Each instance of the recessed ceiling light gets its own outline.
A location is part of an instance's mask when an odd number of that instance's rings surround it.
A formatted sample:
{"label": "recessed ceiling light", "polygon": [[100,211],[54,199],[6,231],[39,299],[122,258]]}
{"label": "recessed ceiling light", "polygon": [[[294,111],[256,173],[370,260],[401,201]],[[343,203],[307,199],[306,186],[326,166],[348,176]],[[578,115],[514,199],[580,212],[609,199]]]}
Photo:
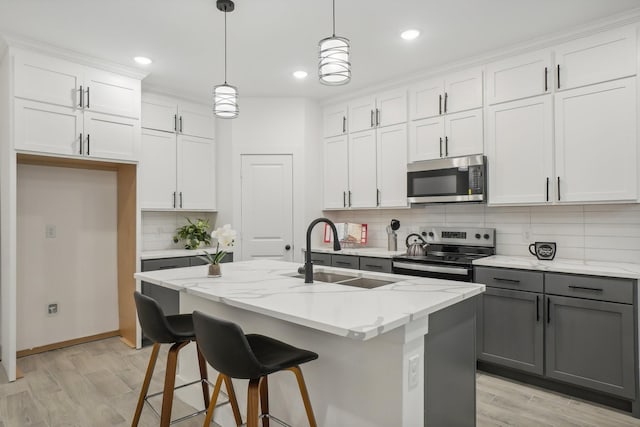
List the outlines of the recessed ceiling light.
{"label": "recessed ceiling light", "polygon": [[401,33],[401,37],[405,40],[413,40],[417,38],[420,34],[420,30],[410,29]]}
{"label": "recessed ceiling light", "polygon": [[153,61],[149,58],[141,56],[136,56],[138,57],[134,57],[134,61],[139,64],[142,65],[148,65],[152,63]]}
{"label": "recessed ceiling light", "polygon": [[298,70],[293,73],[293,76],[298,79],[302,79],[306,78],[308,74],[307,72],[302,70]]}

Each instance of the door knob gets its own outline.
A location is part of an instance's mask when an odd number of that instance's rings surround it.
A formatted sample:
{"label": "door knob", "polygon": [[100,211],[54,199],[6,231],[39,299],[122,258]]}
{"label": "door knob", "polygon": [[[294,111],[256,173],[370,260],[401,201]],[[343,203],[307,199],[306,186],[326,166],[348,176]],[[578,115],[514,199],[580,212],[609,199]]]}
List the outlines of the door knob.
{"label": "door knob", "polygon": [[285,250],[289,251],[291,249],[291,245],[287,244],[285,247]]}

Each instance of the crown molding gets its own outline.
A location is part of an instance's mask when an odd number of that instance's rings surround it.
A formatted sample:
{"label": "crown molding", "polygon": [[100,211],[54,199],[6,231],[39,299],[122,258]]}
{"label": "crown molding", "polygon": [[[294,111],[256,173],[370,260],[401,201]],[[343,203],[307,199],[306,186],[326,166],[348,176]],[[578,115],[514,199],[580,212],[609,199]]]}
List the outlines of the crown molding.
{"label": "crown molding", "polygon": [[134,68],[115,63],[83,53],[67,49],[40,41],[0,31],[0,52],[2,52],[2,44],[12,49],[22,49],[57,57],[61,59],[67,60],[88,66],[98,68],[135,79],[142,80],[151,73]]}

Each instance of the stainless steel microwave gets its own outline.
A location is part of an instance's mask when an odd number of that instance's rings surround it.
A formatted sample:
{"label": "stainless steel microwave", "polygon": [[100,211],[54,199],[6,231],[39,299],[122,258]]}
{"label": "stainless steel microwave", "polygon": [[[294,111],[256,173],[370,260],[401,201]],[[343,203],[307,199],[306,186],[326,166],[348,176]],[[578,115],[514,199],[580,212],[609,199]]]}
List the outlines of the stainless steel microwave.
{"label": "stainless steel microwave", "polygon": [[407,181],[407,193],[409,203],[468,202],[485,202],[486,179],[485,168],[486,158],[482,155],[469,156],[421,161],[408,164]]}

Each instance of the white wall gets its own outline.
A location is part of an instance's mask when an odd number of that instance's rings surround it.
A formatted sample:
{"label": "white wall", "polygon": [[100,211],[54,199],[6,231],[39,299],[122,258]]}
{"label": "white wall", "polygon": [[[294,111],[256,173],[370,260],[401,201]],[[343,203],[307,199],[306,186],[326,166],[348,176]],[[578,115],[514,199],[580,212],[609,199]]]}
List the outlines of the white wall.
{"label": "white wall", "polygon": [[[497,228],[497,253],[503,255],[531,256],[528,251],[528,244],[535,241],[556,241],[558,245],[557,257],[582,260],[608,261],[640,263],[640,204],[515,207],[489,207],[477,204],[446,204],[399,210],[327,211],[326,215],[336,222],[360,222],[369,224],[369,246],[386,247],[387,239],[385,228],[392,218],[400,219],[401,225],[398,235],[398,248],[402,249],[407,234],[418,231],[418,227],[442,225]],[[322,242],[318,239],[313,242],[319,246]]]}
{"label": "white wall", "polygon": [[[241,218],[240,175],[241,155],[246,154],[291,154],[293,159],[293,206],[294,260],[301,261],[301,249],[304,245],[304,233],[311,218],[321,215],[320,195],[321,157],[316,154],[321,152],[320,111],[317,103],[303,98],[240,98],[240,116],[231,122],[231,133],[227,130],[218,142],[219,151],[218,164],[222,165],[223,175],[218,175],[220,218],[227,218],[229,213],[221,200],[232,201],[232,226],[240,231]],[[241,249],[238,244],[235,254],[240,255]],[[318,193],[310,193],[311,189]]]}
{"label": "white wall", "polygon": [[[17,349],[21,350],[86,336],[118,330],[117,275],[117,172],[25,165],[18,165],[17,212]],[[48,303],[57,303],[59,312],[54,316],[47,316]],[[56,238],[45,238],[46,225],[55,225]]]}

